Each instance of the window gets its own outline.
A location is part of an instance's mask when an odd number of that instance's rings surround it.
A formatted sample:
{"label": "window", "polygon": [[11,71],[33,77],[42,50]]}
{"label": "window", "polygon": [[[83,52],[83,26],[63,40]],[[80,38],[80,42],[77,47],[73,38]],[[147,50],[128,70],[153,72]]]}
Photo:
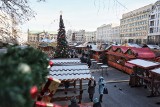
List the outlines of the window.
{"label": "window", "polygon": [[154,26],[154,21],[150,21],[150,26]]}
{"label": "window", "polygon": [[151,19],[155,19],[155,15],[151,15]]}
{"label": "window", "polygon": [[150,28],[150,33],[153,33],[153,28]]}

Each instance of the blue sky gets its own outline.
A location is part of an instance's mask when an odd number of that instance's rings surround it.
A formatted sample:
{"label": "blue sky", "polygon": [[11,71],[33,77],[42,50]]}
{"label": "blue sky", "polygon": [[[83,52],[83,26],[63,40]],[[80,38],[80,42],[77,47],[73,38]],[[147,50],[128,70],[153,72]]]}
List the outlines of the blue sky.
{"label": "blue sky", "polygon": [[73,29],[78,30],[83,29],[87,31],[95,31],[97,27],[98,27],[104,24],[116,23],[120,23],[120,20],[122,16],[122,14],[133,10],[152,3],[154,3],[158,0],[117,0],[122,4],[120,4],[114,0],[46,0],[46,2],[37,2],[37,0],[30,0],[30,5],[32,9],[37,13],[36,17],[31,19],[30,21],[22,25],[22,27],[23,31],[27,31],[28,27],[31,30],[35,30],[39,31],[42,30],[57,31],[59,26],[59,19],[60,11],[64,12],[62,13],[63,17],[64,23],[66,30],[71,29]]}

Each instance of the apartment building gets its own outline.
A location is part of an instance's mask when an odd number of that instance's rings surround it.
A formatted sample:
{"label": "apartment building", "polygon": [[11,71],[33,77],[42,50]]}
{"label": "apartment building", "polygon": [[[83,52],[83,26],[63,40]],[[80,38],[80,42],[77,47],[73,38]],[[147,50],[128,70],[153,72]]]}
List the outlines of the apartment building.
{"label": "apartment building", "polygon": [[149,20],[149,16],[150,12],[152,9],[153,4],[148,4],[150,5],[147,5],[138,9],[132,11],[124,14],[122,15],[122,19],[120,21],[120,31],[121,43],[130,42],[141,44],[143,43],[147,43],[148,31],[149,25],[148,27],[149,23],[148,25]]}
{"label": "apartment building", "polygon": [[77,42],[79,42],[84,43],[86,40],[85,34],[85,30],[78,30],[80,31],[75,31],[74,33],[76,43]]}
{"label": "apartment building", "polygon": [[118,24],[106,24],[108,25],[105,24],[97,28],[97,37],[96,35],[97,42],[108,42],[106,43],[114,42],[118,42],[120,38],[119,33],[119,28]]}
{"label": "apartment building", "polygon": [[96,40],[96,31],[92,31],[94,32],[85,32],[86,43],[87,42],[95,42]]}
{"label": "apartment building", "polygon": [[40,42],[44,39],[46,38],[52,40],[52,39],[57,40],[57,32],[53,32],[41,31],[32,31],[28,30],[28,42]]}
{"label": "apartment building", "polygon": [[66,34],[66,37],[68,42],[72,42],[72,38],[74,31],[72,30],[68,30]]}
{"label": "apartment building", "polygon": [[159,0],[156,2],[155,3],[152,7],[152,9],[149,16],[149,22],[148,37],[148,44],[156,44],[160,45],[160,23],[159,25],[160,17],[160,0]]}
{"label": "apartment building", "polygon": [[114,26],[116,27],[112,27],[111,32],[112,42],[114,43],[118,43],[119,45],[121,40],[120,35],[120,26]]}

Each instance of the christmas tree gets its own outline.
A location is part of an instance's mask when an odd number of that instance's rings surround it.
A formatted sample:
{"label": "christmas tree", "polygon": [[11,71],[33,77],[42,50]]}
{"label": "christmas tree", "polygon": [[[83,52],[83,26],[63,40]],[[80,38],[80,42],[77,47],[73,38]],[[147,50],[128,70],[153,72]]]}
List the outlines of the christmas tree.
{"label": "christmas tree", "polygon": [[62,15],[60,15],[59,30],[57,37],[57,45],[54,57],[57,58],[68,58],[69,57],[68,48],[68,43],[66,39],[65,30],[64,23],[63,22]]}

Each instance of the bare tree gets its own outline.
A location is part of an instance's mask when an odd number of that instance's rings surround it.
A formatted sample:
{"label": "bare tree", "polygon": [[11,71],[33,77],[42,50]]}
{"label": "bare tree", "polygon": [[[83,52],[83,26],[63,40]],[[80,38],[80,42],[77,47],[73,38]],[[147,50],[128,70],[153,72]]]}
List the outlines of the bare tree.
{"label": "bare tree", "polygon": [[[0,25],[1,23],[0,28],[0,35],[2,40],[8,38],[13,38],[11,39],[15,40],[17,33],[16,35],[17,30],[16,32],[16,28],[15,26],[19,24],[21,24],[25,22],[30,20],[30,19],[34,17],[35,13],[30,7],[28,2],[30,1],[28,0],[0,0]],[[14,35],[12,34],[13,32],[14,34]],[[41,1],[43,0],[39,0]]]}

